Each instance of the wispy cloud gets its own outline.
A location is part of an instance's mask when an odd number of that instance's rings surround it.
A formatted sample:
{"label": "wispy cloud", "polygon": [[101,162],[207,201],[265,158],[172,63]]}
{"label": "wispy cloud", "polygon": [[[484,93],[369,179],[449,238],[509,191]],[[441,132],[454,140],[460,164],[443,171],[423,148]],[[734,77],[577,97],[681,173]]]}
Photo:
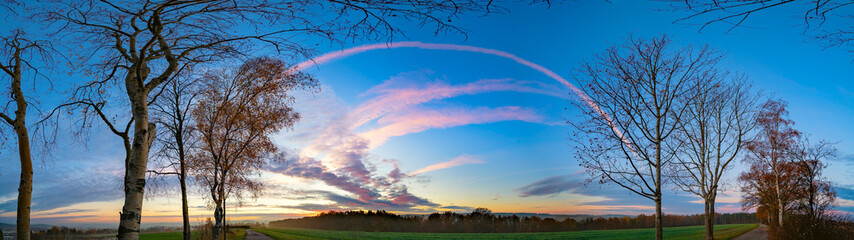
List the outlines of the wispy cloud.
{"label": "wispy cloud", "polygon": [[477,157],[468,155],[461,155],[449,161],[439,163],[431,165],[415,171],[408,175],[413,176],[437,170],[449,168],[463,165],[472,164],[481,164],[486,162],[482,160]]}
{"label": "wispy cloud", "polygon": [[580,182],[574,179],[569,175],[560,175],[556,176],[551,176],[514,190],[518,192],[520,197],[543,196],[548,195],[552,195],[572,190],[581,186]]}
{"label": "wispy cloud", "polygon": [[376,121],[383,126],[360,134],[361,136],[370,141],[372,148],[382,145],[389,137],[401,136],[413,133],[421,132],[430,129],[440,129],[473,124],[479,124],[506,121],[521,121],[537,123],[543,123],[543,117],[538,114],[533,110],[516,106],[507,106],[495,108],[482,107],[474,108],[459,108],[461,107],[438,109],[411,109],[383,117]]}

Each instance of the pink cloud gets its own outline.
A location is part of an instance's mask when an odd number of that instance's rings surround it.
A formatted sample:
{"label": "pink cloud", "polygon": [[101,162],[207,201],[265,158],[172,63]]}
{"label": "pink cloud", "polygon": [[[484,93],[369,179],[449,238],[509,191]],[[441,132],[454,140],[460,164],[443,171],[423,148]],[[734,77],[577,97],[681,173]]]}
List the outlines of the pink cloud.
{"label": "pink cloud", "polygon": [[544,85],[538,82],[526,81],[516,81],[509,79],[488,79],[461,85],[451,85],[439,82],[428,83],[425,87],[387,88],[395,81],[388,81],[367,91],[364,95],[375,94],[380,95],[359,105],[351,114],[353,118],[352,125],[358,126],[389,113],[401,110],[416,105],[436,100],[449,98],[458,96],[500,91],[510,91],[523,92],[547,95],[558,97],[566,97],[560,89],[554,86]]}
{"label": "pink cloud", "polygon": [[532,110],[515,106],[505,106],[507,107],[492,108],[482,107],[471,109],[461,108],[431,109],[411,109],[399,114],[389,115],[381,118],[376,122],[382,125],[381,127],[361,133],[361,136],[370,141],[372,148],[382,145],[389,137],[400,136],[423,131],[430,129],[439,129],[472,124],[479,124],[513,120],[539,123],[543,121],[543,117],[537,114]]}
{"label": "pink cloud", "polygon": [[408,175],[413,176],[437,170],[449,168],[463,165],[472,164],[481,164],[486,162],[476,157],[468,155],[461,155],[449,161],[439,163],[431,165],[421,169],[414,171]]}

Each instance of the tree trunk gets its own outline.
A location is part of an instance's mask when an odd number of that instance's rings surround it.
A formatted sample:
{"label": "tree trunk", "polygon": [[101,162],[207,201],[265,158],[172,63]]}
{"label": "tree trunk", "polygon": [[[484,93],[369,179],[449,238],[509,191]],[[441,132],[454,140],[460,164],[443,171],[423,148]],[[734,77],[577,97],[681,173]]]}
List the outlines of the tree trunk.
{"label": "tree trunk", "polygon": [[779,180],[779,174],[775,174],[775,189],[778,206],[777,212],[778,216],[778,226],[782,228],[783,226],[784,206],[781,195]]}
{"label": "tree trunk", "polygon": [[659,195],[660,196],[656,196],[655,203],[655,230],[656,240],[662,240],[663,238],[663,222],[662,207],[661,196]]}
{"label": "tree trunk", "polygon": [[661,144],[660,123],[656,128],[658,142],[656,142],[656,154],[655,158],[656,162],[655,169],[655,199],[654,199],[656,207],[655,218],[655,222],[656,240],[663,240],[663,227],[662,202],[661,179],[661,172],[662,164],[661,157]]}
{"label": "tree trunk", "polygon": [[704,200],[704,217],[705,235],[705,239],[707,240],[711,239],[713,240],[713,228],[712,224],[710,220],[710,208],[708,200]]}
{"label": "tree trunk", "polygon": [[221,201],[217,201],[214,214],[215,219],[215,223],[212,230],[213,239],[218,240],[219,235],[223,226],[224,210]]}
{"label": "tree trunk", "polygon": [[182,200],[182,205],[183,227],[183,240],[191,240],[191,232],[188,211],[188,204],[186,186],[186,176],[185,167],[182,160],[181,167],[181,175],[179,179],[180,180]]}
{"label": "tree trunk", "polygon": [[129,75],[126,84],[127,93],[131,102],[134,125],[133,140],[130,151],[126,160],[126,169],[124,181],[125,198],[124,203],[120,217],[120,222],[118,232],[118,239],[123,240],[137,240],[140,229],[141,215],[146,181],[145,177],[149,152],[155,133],[155,125],[149,122],[148,103],[147,93],[142,86],[135,84],[134,77]]}
{"label": "tree trunk", "polygon": [[13,97],[16,103],[15,120],[9,123],[15,130],[19,148],[19,153],[21,168],[21,172],[18,192],[16,220],[16,235],[17,239],[30,240],[30,224],[31,204],[33,180],[33,169],[28,130],[26,126],[27,103],[21,88],[21,62],[19,52],[15,53],[16,60],[11,87]]}
{"label": "tree trunk", "polygon": [[183,129],[180,124],[178,130],[176,137],[176,141],[178,149],[179,164],[180,170],[179,174],[179,178],[182,200],[182,209],[183,231],[183,240],[191,240],[191,232],[189,220],[188,207],[187,193],[186,184],[186,175],[187,177],[186,168],[185,153],[183,147],[183,142],[182,133]]}
{"label": "tree trunk", "polygon": [[709,240],[714,240],[714,235],[715,213],[715,208],[714,204],[715,200],[713,196],[712,198],[706,200],[705,203],[705,219],[706,239]]}
{"label": "tree trunk", "polygon": [[[30,240],[30,220],[31,204],[33,180],[33,170],[28,133],[26,127],[22,120],[19,120],[15,127],[17,134],[21,167],[21,171],[20,182],[18,192],[17,205],[16,238],[22,240]],[[18,119],[23,119],[20,115]]]}

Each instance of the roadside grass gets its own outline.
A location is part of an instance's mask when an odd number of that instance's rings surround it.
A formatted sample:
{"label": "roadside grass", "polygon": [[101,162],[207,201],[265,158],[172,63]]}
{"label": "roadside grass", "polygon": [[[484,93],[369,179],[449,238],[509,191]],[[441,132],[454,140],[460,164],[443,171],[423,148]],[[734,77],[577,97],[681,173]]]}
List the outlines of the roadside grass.
{"label": "roadside grass", "polygon": [[[570,239],[603,240],[641,239],[654,239],[654,229],[650,228],[644,229],[600,230],[564,232],[522,233],[421,233],[399,232],[369,232],[347,231],[334,231],[307,229],[285,228],[252,229],[278,240],[307,240],[330,239],[352,240],[373,239],[395,240],[402,239],[422,239],[426,240],[449,239]],[[688,226],[686,227],[673,227],[665,228],[664,235],[665,239],[687,240],[704,238],[704,226]],[[756,228],[759,224],[731,224],[729,225],[715,225],[715,239],[728,240]]]}

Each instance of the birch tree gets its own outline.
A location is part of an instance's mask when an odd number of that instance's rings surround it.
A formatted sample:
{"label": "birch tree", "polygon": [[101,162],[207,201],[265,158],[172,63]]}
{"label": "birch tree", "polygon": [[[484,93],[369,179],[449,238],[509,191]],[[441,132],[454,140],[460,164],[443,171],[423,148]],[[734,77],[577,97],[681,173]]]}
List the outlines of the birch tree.
{"label": "birch tree", "polygon": [[221,231],[225,237],[224,225],[225,221],[226,200],[235,196],[239,199],[245,193],[255,195],[261,188],[261,183],[252,178],[268,159],[277,152],[277,148],[270,139],[270,135],[286,128],[291,128],[300,119],[300,115],[291,107],[294,98],[289,94],[291,90],[316,88],[317,81],[304,73],[287,71],[290,67],[280,60],[263,57],[247,61],[236,70],[214,70],[208,73],[199,81],[203,84],[198,103],[192,111],[194,122],[200,138],[199,149],[192,156],[192,166],[198,180],[208,191],[215,210],[214,214],[215,222],[212,233],[216,240]]}
{"label": "birch tree", "polygon": [[[8,140],[6,131],[8,126],[14,133],[21,170],[17,199],[16,218],[16,235],[18,239],[30,240],[30,226],[32,193],[33,189],[33,167],[30,132],[28,125],[28,110],[34,108],[34,103],[38,103],[39,90],[48,91],[43,87],[49,87],[50,81],[39,70],[45,67],[36,61],[44,61],[51,62],[52,58],[48,53],[52,48],[49,42],[31,40],[26,37],[23,30],[18,29],[13,31],[7,36],[0,37],[0,41],[3,45],[0,51],[0,69],[3,73],[0,77],[0,83],[4,84],[2,95],[3,104],[0,109],[0,118],[2,122],[0,129],[3,137],[0,141],[0,146],[4,145]],[[29,81],[33,88],[24,87],[25,81]],[[36,81],[42,79],[49,81]],[[41,90],[34,86],[40,86]]]}
{"label": "birch tree", "polygon": [[792,177],[790,173],[792,154],[796,149],[796,145],[801,133],[793,128],[794,122],[788,118],[788,112],[786,108],[786,103],[781,100],[768,100],[762,106],[755,120],[759,130],[754,140],[748,143],[747,148],[749,154],[745,160],[752,163],[759,170],[767,171],[770,175],[769,183],[772,188],[774,201],[776,205],[772,214],[776,215],[775,222],[771,223],[782,228],[788,205],[791,201],[788,190]]}

